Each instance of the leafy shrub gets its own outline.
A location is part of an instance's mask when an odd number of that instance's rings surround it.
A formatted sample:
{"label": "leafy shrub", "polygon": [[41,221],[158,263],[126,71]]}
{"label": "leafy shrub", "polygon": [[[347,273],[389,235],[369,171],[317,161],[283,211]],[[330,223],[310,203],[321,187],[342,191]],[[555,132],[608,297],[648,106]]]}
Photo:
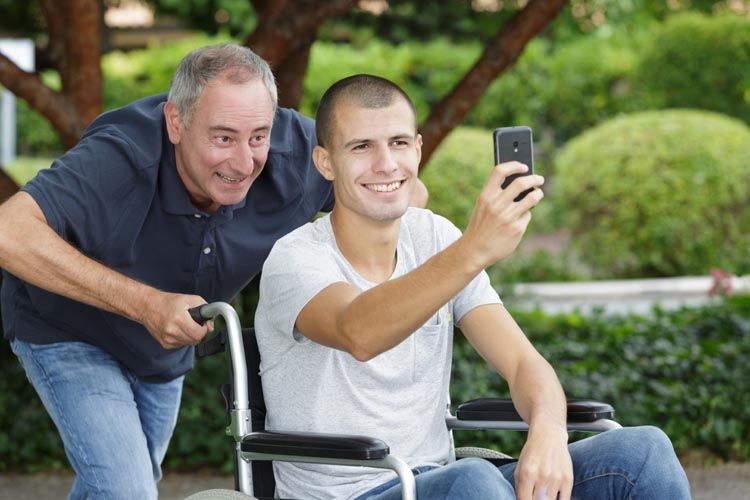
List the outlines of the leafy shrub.
{"label": "leafy shrub", "polygon": [[636,62],[637,38],[627,40],[586,37],[553,48],[546,39],[535,39],[528,45],[518,61],[493,83],[469,116],[467,124],[490,128],[518,124],[528,124],[536,131],[538,140],[550,134],[556,142],[562,142],[603,120],[637,106],[632,100],[628,78]]}
{"label": "leafy shrub", "polygon": [[584,133],[567,144],[557,159],[557,197],[575,235],[573,239],[583,259],[601,275],[620,277],[674,276],[688,274],[705,274],[715,265],[740,274],[750,270],[747,250],[750,238],[747,228],[750,221],[750,171],[747,167],[747,159],[750,155],[750,130],[741,122],[715,113],[684,110],[669,110],[639,113],[614,119]]}
{"label": "leafy shrub", "polygon": [[737,117],[750,124],[750,19],[734,16],[709,17],[695,13],[690,13],[672,17],[654,32],[645,46],[633,78],[638,84],[648,107],[687,107],[711,110]]}
{"label": "leafy shrub", "polygon": [[463,230],[468,223],[477,198],[489,175],[493,166],[492,133],[487,130],[465,127],[459,127],[449,134],[441,144],[429,162],[420,173],[420,177],[427,187],[430,194],[428,208],[446,217]]}
{"label": "leafy shrub", "polygon": [[[446,137],[420,175],[430,194],[428,209],[446,217],[463,230],[468,223],[478,195],[487,181],[493,164],[492,133],[488,130],[466,127],[459,127]],[[512,256],[488,269],[492,281],[496,286],[507,285],[521,281],[543,281],[579,279],[577,275],[570,270],[565,256],[550,256],[546,251],[538,251],[528,255],[522,251],[523,241],[519,250]],[[534,211],[534,216],[527,232],[527,236],[550,229],[555,223],[554,205],[544,200]],[[537,162],[535,171],[544,173],[544,165]]]}
{"label": "leafy shrub", "polygon": [[[541,312],[515,312],[514,316],[539,351],[553,364],[569,396],[584,396],[609,402],[616,408],[618,420],[624,425],[657,424],[669,434],[679,454],[697,451],[725,459],[750,461],[750,411],[745,400],[750,388],[746,368],[750,363],[750,296],[738,296],[710,306],[668,312],[657,310],[650,317],[566,314],[548,315]],[[61,442],[52,424],[6,341],[0,343],[0,471],[24,469],[32,471],[64,467],[66,463]],[[218,386],[226,380],[226,366],[221,356],[197,360],[195,369],[187,376],[179,419],[165,462],[165,467],[178,468],[214,467],[230,471],[230,439],[224,433],[223,402],[218,394]],[[507,396],[507,384],[483,362],[461,334],[457,332],[454,349],[452,400],[458,402],[481,396]],[[487,446],[507,451],[518,451],[525,434],[512,432],[463,432],[456,432],[457,445]],[[252,322],[245,316],[242,323],[248,326]]]}
{"label": "leafy shrub", "polygon": [[[669,435],[678,453],[700,452],[704,458],[747,461],[750,456],[750,410],[746,402],[750,387],[745,367],[750,363],[750,296],[744,295],[710,306],[666,312],[657,309],[652,316],[606,316],[600,313],[589,317],[576,314],[547,315],[541,312],[515,312],[514,317],[540,352],[555,368],[568,397],[584,397],[608,402],[615,407],[617,420],[624,425],[658,425]],[[488,395],[508,397],[507,384],[484,364],[461,334],[456,337],[452,391],[453,402]],[[515,433],[484,432],[481,438],[484,445],[503,450],[519,451],[526,435]],[[476,442],[477,437],[465,432],[456,433],[457,446]]]}
{"label": "leafy shrub", "polygon": [[[327,88],[341,78],[359,73],[370,73],[390,79],[402,87],[410,96],[414,102],[420,121],[426,117],[430,109],[459,79],[479,54],[479,45],[455,45],[446,40],[439,39],[428,43],[413,43],[393,45],[377,40],[372,40],[362,47],[356,47],[328,42],[316,42],[312,48],[309,66],[304,82],[303,97],[300,110],[309,116],[313,116],[321,97]],[[450,58],[444,57],[447,53],[451,54]]]}

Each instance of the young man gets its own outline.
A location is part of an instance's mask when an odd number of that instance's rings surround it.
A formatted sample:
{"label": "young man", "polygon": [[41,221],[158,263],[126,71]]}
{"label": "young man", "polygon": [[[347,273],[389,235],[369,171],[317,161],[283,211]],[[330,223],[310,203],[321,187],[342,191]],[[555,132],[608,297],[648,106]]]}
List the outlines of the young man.
{"label": "young man", "polygon": [[[447,220],[428,211],[408,208],[422,150],[413,105],[402,90],[385,79],[361,74],[335,83],[324,95],[316,117],[319,146],[314,149],[314,162],[322,175],[333,182],[336,202],[331,214],[293,232],[277,242],[264,266],[256,320],[268,429],[363,434],[381,438],[417,472],[416,481],[419,498],[532,499],[607,498],[689,499],[687,480],[665,435],[655,428],[636,428],[613,431],[567,446],[565,397],[553,369],[530,344],[494,292],[483,269],[513,253],[531,218],[530,209],[542,200],[542,176],[523,176],[501,190],[503,178],[526,169],[518,163],[496,165],[478,199],[472,217],[463,235]],[[530,428],[519,462],[498,468],[478,458],[449,463],[451,440],[445,422],[454,322],[481,355],[507,379],[515,405]],[[350,467],[274,462],[280,497],[400,499],[400,487],[390,471]],[[522,201],[513,202],[518,193],[534,188]]]}
{"label": "young man", "polygon": [[77,475],[70,498],[155,499],[162,461],[177,418],[183,377],[193,364],[193,347],[207,331],[192,320],[187,309],[208,301],[231,301],[255,276],[276,239],[310,220],[318,211],[329,209],[333,202],[331,185],[313,167],[311,157],[316,142],[313,121],[291,110],[278,108],[275,81],[268,64],[246,47],[229,44],[198,49],[187,55],[176,70],[169,95],[156,95],[99,116],[85,132],[79,144],[58,159],[0,208],[0,265],[3,269],[2,310],[4,333],[61,434],[67,456]]}

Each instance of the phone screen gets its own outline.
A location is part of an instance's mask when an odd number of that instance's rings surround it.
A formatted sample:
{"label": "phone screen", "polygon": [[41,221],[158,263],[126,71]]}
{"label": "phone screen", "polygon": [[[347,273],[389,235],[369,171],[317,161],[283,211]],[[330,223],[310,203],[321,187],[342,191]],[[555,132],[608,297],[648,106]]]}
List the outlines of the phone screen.
{"label": "phone screen", "polygon": [[[493,133],[494,145],[495,164],[505,163],[511,161],[517,161],[526,165],[530,168],[523,174],[515,174],[506,178],[501,186],[504,189],[516,178],[523,175],[529,175],[533,173],[533,139],[531,127],[523,126],[496,128]],[[533,189],[529,189],[519,194],[514,201],[520,201]]]}

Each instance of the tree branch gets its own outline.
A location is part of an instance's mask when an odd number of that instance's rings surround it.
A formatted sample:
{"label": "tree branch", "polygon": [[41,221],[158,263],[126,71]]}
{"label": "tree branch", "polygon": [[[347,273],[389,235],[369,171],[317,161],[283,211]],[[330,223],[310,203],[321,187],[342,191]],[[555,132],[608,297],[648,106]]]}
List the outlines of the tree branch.
{"label": "tree branch", "polygon": [[0,203],[4,202],[8,198],[14,194],[19,190],[19,187],[11,177],[0,167]]}
{"label": "tree branch", "polygon": [[56,68],[60,68],[64,61],[65,48],[63,42],[65,38],[65,19],[61,3],[56,0],[41,0],[40,4],[41,10],[47,26],[48,38],[48,43],[45,51],[47,60]]}
{"label": "tree branch", "polygon": [[284,107],[298,109],[302,98],[304,80],[308,66],[312,41],[310,44],[300,47],[289,55],[281,66],[276,68],[277,82],[279,97],[279,104]]}
{"label": "tree branch", "polygon": [[471,109],[475,106],[489,86],[499,75],[516,61],[529,41],[541,32],[560,12],[567,5],[567,0],[531,0],[524,8],[508,20],[488,43],[479,59],[460,81],[434,108],[420,128],[424,143],[422,151],[422,168],[426,165],[437,147],[449,132],[463,121]]}
{"label": "tree branch", "polygon": [[274,67],[281,67],[287,58],[301,48],[311,45],[315,38],[319,27],[328,19],[342,14],[350,10],[357,0],[331,0],[327,2],[321,2],[314,0],[291,0],[284,2],[281,6],[277,5],[267,6],[264,0],[254,0],[253,5],[262,5],[262,10],[258,11],[259,17],[258,27],[245,39],[245,45],[251,48]]}
{"label": "tree branch", "polygon": [[78,136],[74,131],[83,129],[83,125],[76,111],[69,101],[62,95],[54,91],[42,83],[39,77],[35,74],[23,71],[12,61],[0,52],[0,83],[17,96],[27,101],[30,107],[36,110],[46,118],[60,134],[63,143],[67,145],[77,142]]}

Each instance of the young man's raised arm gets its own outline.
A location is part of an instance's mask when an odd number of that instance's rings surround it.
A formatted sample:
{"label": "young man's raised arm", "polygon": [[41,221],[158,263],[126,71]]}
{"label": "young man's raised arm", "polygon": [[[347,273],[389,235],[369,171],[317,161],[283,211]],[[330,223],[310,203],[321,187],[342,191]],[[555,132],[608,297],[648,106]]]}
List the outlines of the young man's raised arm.
{"label": "young man's raised arm", "polygon": [[166,293],[139,282],[108,268],[85,255],[68,243],[50,228],[44,215],[36,201],[28,193],[20,192],[0,206],[0,266],[12,274],[33,285],[95,307],[119,314],[143,324],[163,347],[168,348],[200,342],[207,328],[192,322],[186,310],[205,302],[201,297]]}
{"label": "young man's raised arm", "polygon": [[[511,174],[525,171],[526,167],[518,163],[510,163],[495,167],[480,195],[466,231],[458,240],[418,268],[399,278],[386,281],[364,292],[342,282],[332,284],[320,292],[304,306],[297,318],[296,327],[308,338],[321,344],[348,352],[361,361],[370,359],[400,343],[426,321],[443,305],[462,290],[478,273],[491,264],[512,254],[524,233],[531,217],[529,210],[541,200],[543,178],[535,175],[519,178],[504,190],[499,189],[503,179]],[[537,188],[520,202],[512,201],[519,193],[532,187]]]}

